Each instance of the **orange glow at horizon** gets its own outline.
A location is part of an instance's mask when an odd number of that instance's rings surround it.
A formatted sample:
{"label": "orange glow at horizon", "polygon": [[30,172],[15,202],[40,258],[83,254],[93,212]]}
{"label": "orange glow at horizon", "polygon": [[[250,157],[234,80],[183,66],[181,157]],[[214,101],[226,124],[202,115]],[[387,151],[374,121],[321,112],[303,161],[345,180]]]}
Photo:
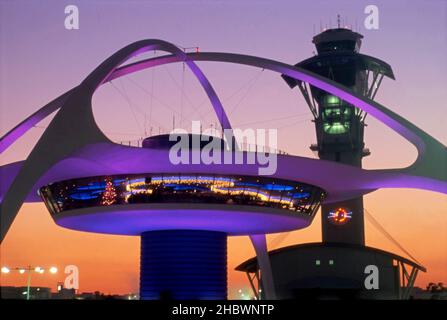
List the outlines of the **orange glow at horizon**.
{"label": "orange glow at horizon", "polygon": [[[0,258],[1,266],[20,267],[29,265],[47,267],[55,265],[60,271],[54,275],[48,273],[32,275],[32,286],[44,286],[56,290],[57,283],[65,281],[64,268],[68,265],[76,265],[79,269],[79,292],[99,291],[108,294],[138,293],[139,282],[139,237],[105,235],[74,231],[58,227],[42,204],[26,204],[22,208],[7,236],[0,247]],[[365,197],[365,206],[383,226],[397,240],[428,269],[428,273],[419,273],[416,285],[424,288],[429,282],[447,282],[447,218],[445,210],[447,206],[447,196],[434,193],[407,189],[377,191]],[[228,298],[237,298],[239,289],[249,292],[249,284],[245,274],[233,270],[238,264],[254,256],[254,251],[247,236],[228,238]],[[305,229],[287,233],[268,235],[269,249],[301,243],[321,241],[320,218],[319,213],[311,226]],[[406,255],[369,224],[365,216],[367,245],[383,249],[404,256]],[[1,286],[26,286],[26,276],[13,271],[8,274],[2,274],[0,280]]]}

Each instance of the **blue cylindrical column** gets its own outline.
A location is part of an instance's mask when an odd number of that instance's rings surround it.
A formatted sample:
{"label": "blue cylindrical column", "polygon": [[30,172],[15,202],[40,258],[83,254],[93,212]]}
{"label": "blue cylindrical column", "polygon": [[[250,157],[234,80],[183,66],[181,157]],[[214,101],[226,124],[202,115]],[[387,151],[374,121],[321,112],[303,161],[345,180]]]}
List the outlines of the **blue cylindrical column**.
{"label": "blue cylindrical column", "polygon": [[164,230],[144,232],[141,236],[140,292],[140,299],[173,299],[177,300],[216,299],[227,299],[227,235],[222,232],[195,230]]}

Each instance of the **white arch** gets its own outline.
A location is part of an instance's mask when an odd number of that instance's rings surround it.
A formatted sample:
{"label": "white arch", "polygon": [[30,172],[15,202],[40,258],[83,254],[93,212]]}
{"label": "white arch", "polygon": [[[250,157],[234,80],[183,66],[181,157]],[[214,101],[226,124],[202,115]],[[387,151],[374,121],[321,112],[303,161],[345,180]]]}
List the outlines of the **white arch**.
{"label": "white arch", "polygon": [[[7,192],[0,206],[1,224],[1,239],[3,239],[9,227],[28,193],[41,175],[47,171],[50,167],[66,156],[88,144],[98,142],[111,143],[100,130],[94,120],[91,103],[91,98],[94,92],[100,85],[117,77],[159,64],[181,61],[185,61],[202,83],[218,115],[224,115],[223,108],[213,89],[201,71],[192,61],[216,61],[236,63],[268,69],[308,83],[314,86],[333,94],[367,112],[414,144],[418,151],[418,157],[414,164],[407,168],[392,170],[394,172],[433,179],[437,181],[447,181],[447,170],[445,166],[447,155],[446,147],[426,133],[392,111],[372,100],[358,95],[347,88],[333,81],[297,67],[272,60],[251,56],[227,53],[196,53],[186,54],[173,45],[161,40],[144,40],[134,43],[118,51],[99,66],[77,87],[71,90],[69,97],[64,95],[54,101],[55,105],[61,103],[60,110],[47,129],[31,153]],[[116,68],[135,55],[150,50],[161,50],[175,53],[174,55],[140,61],[120,68]],[[2,142],[15,140],[8,134],[2,138]],[[221,117],[223,127],[228,128],[225,122]],[[24,127],[30,124],[25,122]],[[60,132],[64,133],[62,138]]]}
{"label": "white arch", "polygon": [[[308,83],[318,88],[326,91],[352,104],[368,113],[402,136],[416,147],[418,152],[418,156],[414,163],[407,168],[399,169],[389,169],[395,172],[400,172],[413,175],[426,177],[447,182],[447,169],[444,164],[447,163],[447,150],[445,146],[416,126],[389,109],[375,101],[357,94],[348,88],[333,81],[301,68],[276,61],[259,57],[239,54],[204,52],[202,53],[191,53],[187,54],[188,58],[195,61],[216,61],[254,66],[277,72]],[[163,56],[137,62],[118,68],[109,76],[108,81],[121,76],[158,65],[176,62],[178,59],[173,56]]]}
{"label": "white arch", "polygon": [[131,58],[146,51],[157,50],[170,52],[186,63],[191,70],[198,79],[205,90],[214,108],[223,129],[231,129],[231,125],[220,101],[212,86],[203,73],[193,61],[187,60],[184,52],[172,44],[162,40],[150,39],[133,43],[116,52],[97,67],[80,85],[46,105],[13,129],[0,139],[0,153],[6,149],[35,124],[59,108],[60,109],[31,152],[5,195],[0,205],[1,237],[2,241],[26,197],[36,182],[46,171],[63,158],[88,144],[98,142],[112,143],[101,131],[95,122],[92,110],[91,98],[96,89],[100,86],[117,67]]}

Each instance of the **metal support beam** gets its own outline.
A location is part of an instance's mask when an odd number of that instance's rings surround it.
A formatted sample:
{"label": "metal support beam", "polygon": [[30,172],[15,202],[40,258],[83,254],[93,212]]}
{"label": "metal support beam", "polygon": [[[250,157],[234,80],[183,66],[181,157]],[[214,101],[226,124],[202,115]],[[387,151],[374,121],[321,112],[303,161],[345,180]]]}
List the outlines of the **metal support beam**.
{"label": "metal support beam", "polygon": [[[257,299],[255,300],[260,300],[259,290],[260,289],[256,289],[256,287],[254,283],[254,278],[257,278],[255,273],[252,278],[249,272],[246,272],[246,274],[247,276],[251,287],[255,298]],[[259,288],[259,281],[258,283],[258,288]]]}
{"label": "metal support beam", "polygon": [[[370,98],[372,94],[375,87],[375,85],[377,78],[379,74],[378,72],[373,71],[373,79],[371,83],[371,85],[368,89],[366,96],[369,98]],[[369,72],[368,74],[368,79],[369,77]]]}
{"label": "metal support beam", "polygon": [[370,99],[374,100],[375,96],[378,91],[379,88],[384,77],[384,76],[385,75],[381,74],[378,81],[376,87],[375,85],[375,89],[370,98]]}
{"label": "metal support beam", "polygon": [[409,299],[412,288],[413,289],[416,278],[419,271],[419,269],[413,266],[411,266],[411,270],[409,273],[406,267],[404,262],[399,261],[401,280],[399,291],[399,299],[404,300]]}
{"label": "metal support beam", "polygon": [[298,82],[298,86],[307,104],[315,119],[318,117],[318,112],[314,103],[313,104],[313,99],[309,91],[310,91],[307,87],[305,82]]}

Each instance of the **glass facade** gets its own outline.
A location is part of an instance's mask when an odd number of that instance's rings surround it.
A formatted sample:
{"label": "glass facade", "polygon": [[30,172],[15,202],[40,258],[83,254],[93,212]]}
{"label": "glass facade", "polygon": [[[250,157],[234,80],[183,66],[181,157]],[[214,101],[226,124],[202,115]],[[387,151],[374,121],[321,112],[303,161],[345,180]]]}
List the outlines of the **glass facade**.
{"label": "glass facade", "polygon": [[318,53],[324,53],[338,51],[358,51],[358,47],[356,41],[348,40],[340,40],[336,41],[330,41],[321,43],[316,46],[317,48]]}
{"label": "glass facade", "polygon": [[331,95],[325,95],[323,100],[324,104],[321,105],[322,109],[322,113],[323,127],[324,132],[331,135],[336,135],[343,134],[347,133],[350,129],[350,120],[351,122],[353,108],[348,105],[343,105],[342,101],[338,97]]}
{"label": "glass facade", "polygon": [[193,174],[143,174],[139,175],[126,175],[85,178],[58,182],[42,187],[39,192],[51,214],[56,214],[66,211],[91,207],[147,203],[201,203],[235,205],[242,205],[277,208],[294,212],[298,212],[313,216],[325,196],[325,192],[317,187],[293,181],[260,177]]}

